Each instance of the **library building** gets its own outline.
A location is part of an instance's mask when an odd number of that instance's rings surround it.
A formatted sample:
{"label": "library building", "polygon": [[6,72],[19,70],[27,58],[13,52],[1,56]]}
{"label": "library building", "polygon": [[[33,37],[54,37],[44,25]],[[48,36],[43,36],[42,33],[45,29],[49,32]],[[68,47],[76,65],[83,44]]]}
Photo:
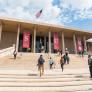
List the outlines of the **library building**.
{"label": "library building", "polygon": [[87,40],[92,38],[92,32],[90,31],[77,29],[73,28],[69,28],[61,25],[57,25],[45,23],[35,22],[20,20],[4,18],[0,18],[0,50],[14,46],[16,50],[16,51],[20,52],[29,53],[42,53],[40,52],[48,53],[55,53],[60,50],[62,50],[63,54],[66,48],[67,48],[69,52],[69,53],[73,54],[77,54],[79,52],[77,51],[82,51],[86,50],[88,51],[92,51],[92,44],[91,42],[87,42]]}

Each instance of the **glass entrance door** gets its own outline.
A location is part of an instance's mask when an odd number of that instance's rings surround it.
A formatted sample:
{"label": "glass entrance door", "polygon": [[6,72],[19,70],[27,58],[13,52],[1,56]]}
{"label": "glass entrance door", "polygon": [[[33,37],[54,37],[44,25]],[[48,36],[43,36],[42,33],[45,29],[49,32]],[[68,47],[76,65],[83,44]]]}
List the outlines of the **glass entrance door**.
{"label": "glass entrance door", "polygon": [[41,50],[44,49],[44,37],[38,36],[36,38],[36,53],[41,53]]}

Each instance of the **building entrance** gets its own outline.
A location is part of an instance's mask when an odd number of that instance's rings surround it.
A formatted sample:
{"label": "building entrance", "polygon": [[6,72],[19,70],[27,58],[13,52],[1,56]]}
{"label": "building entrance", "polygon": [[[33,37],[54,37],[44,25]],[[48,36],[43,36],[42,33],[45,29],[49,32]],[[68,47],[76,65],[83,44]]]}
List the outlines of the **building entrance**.
{"label": "building entrance", "polygon": [[48,37],[41,36],[37,36],[36,39],[36,53],[40,53],[43,52],[48,53],[49,49],[48,48]]}
{"label": "building entrance", "polygon": [[[49,51],[49,37],[47,36],[40,35],[42,36],[37,35],[36,38],[36,43],[35,41],[36,45],[34,46],[34,43],[33,34],[30,34],[30,41],[29,39],[30,43],[29,41],[30,45],[29,48],[24,48],[23,45],[23,33],[20,33],[19,38],[19,42],[18,51],[21,52],[33,52],[34,47],[35,49],[35,52],[38,53],[48,53]],[[51,52],[54,53],[55,53],[54,49],[53,38],[52,36],[51,39]]]}
{"label": "building entrance", "polygon": [[[45,36],[37,36],[36,39],[36,53],[40,53],[43,52],[48,53],[49,51],[49,39],[48,41],[49,38]],[[54,53],[54,49],[53,38],[51,38],[51,52]]]}

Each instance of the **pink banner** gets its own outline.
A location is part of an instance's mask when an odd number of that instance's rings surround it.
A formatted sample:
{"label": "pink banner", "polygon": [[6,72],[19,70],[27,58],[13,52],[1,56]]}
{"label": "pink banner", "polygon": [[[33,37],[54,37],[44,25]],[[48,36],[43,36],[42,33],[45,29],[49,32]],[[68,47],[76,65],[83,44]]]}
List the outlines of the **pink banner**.
{"label": "pink banner", "polygon": [[55,50],[59,50],[59,38],[57,33],[54,33],[54,48]]}
{"label": "pink banner", "polygon": [[30,48],[30,33],[28,32],[24,32],[23,35],[23,48]]}
{"label": "pink banner", "polygon": [[78,51],[82,51],[83,49],[81,38],[77,38],[77,49]]}

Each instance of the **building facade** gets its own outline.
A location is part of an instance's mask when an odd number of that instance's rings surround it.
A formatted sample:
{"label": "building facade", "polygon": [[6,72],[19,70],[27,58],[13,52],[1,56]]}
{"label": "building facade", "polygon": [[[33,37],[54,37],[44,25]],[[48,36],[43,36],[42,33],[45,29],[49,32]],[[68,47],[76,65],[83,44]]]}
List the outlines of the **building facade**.
{"label": "building facade", "polygon": [[[54,35],[57,34],[58,38],[59,46],[58,50],[62,50],[62,52],[64,52],[66,47],[68,49],[70,53],[78,53],[78,39],[82,40],[81,41],[83,51],[85,49],[91,50],[91,48],[92,44],[90,42],[90,45],[87,45],[86,40],[92,37],[92,32],[85,31],[69,28],[63,27],[65,26],[55,25],[49,25],[44,23],[32,22],[19,20],[9,19],[1,18],[0,21],[0,49],[2,49],[10,47],[14,45],[15,43],[15,47],[18,52],[28,52],[37,53],[41,52],[40,49],[43,48],[45,53],[54,53],[56,52],[54,39],[55,39]],[[28,39],[28,47],[23,46],[25,45],[25,39]],[[26,38],[27,37],[29,38]]]}

